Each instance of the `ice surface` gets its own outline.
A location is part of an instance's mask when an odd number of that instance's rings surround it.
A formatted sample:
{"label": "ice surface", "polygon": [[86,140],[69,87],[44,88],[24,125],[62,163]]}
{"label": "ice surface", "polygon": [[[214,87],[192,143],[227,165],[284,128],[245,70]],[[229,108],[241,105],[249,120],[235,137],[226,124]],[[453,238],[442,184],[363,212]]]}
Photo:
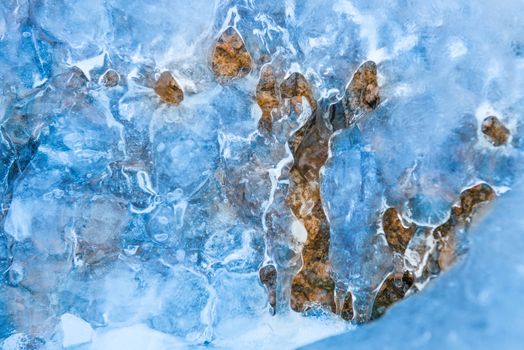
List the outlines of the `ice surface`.
{"label": "ice surface", "polygon": [[[331,227],[330,259],[337,289],[337,303],[343,305],[347,290],[352,293],[355,318],[363,322],[371,317],[371,306],[376,293],[385,278],[393,269],[392,254],[384,237],[378,229],[377,224],[384,196],[384,185],[373,153],[368,152],[357,129],[352,128],[342,131],[331,139],[331,155],[323,169],[321,181],[321,191]],[[337,305],[337,309],[342,309],[342,305]]]}
{"label": "ice surface", "polygon": [[[203,346],[230,349],[294,348],[348,330],[352,332],[318,346],[337,346],[347,338],[355,347],[416,346],[486,347],[500,345],[511,348],[523,339],[522,323],[518,318],[522,276],[520,204],[523,142],[524,29],[519,14],[524,11],[521,1],[426,1],[418,3],[403,1],[185,0],[5,0],[0,3],[0,341],[1,349],[165,349]],[[313,296],[302,313],[291,311],[293,278],[299,272],[314,281],[301,255],[316,226],[323,225],[328,237],[321,242],[329,252],[319,264],[332,279],[317,287],[324,296],[335,291],[336,306],[324,305]],[[297,163],[317,202],[301,202],[301,216],[310,215],[317,203],[328,222],[299,221],[291,208],[290,193],[298,179],[292,169]],[[222,79],[212,65],[215,44],[223,32],[238,33],[231,50],[223,49],[222,67],[234,66],[235,53],[243,52],[242,75]],[[471,231],[471,215],[482,211],[463,192],[483,183],[499,196],[488,219]],[[392,248],[383,217],[386,208],[398,210],[400,224],[413,229],[404,253]],[[180,105],[172,104],[157,95],[156,80],[168,71],[184,94]],[[374,317],[384,299],[400,299],[423,289],[429,287],[369,326],[353,327]],[[273,72],[273,85],[264,91],[259,82],[265,70]],[[364,67],[379,86],[355,81]],[[484,129],[485,119],[494,115],[503,127]],[[412,278],[411,284],[398,288],[399,276]],[[498,344],[478,341],[486,337],[501,339]],[[452,269],[435,282],[429,282],[444,269]],[[353,322],[343,321],[352,307]],[[392,339],[403,332],[405,344]],[[466,256],[453,270],[449,264]]]}
{"label": "ice surface", "polygon": [[81,319],[73,315],[69,314],[62,314],[61,319],[62,329],[64,334],[63,343],[63,347],[67,348],[68,347],[90,342],[92,337],[93,329],[88,323]]}
{"label": "ice surface", "polygon": [[470,232],[470,249],[465,259],[451,270],[433,282],[424,292],[409,299],[390,310],[386,316],[379,321],[346,334],[328,339],[303,348],[306,349],[339,349],[347,347],[359,349],[375,349],[380,346],[392,349],[421,348],[434,349],[449,348],[472,349],[476,348],[487,349],[500,347],[507,349],[519,349],[524,341],[522,314],[524,310],[521,300],[524,290],[523,277],[524,258],[521,253],[524,248],[524,222],[520,214],[521,208],[520,203],[524,189],[521,182],[506,198],[500,200],[496,209],[481,223]]}

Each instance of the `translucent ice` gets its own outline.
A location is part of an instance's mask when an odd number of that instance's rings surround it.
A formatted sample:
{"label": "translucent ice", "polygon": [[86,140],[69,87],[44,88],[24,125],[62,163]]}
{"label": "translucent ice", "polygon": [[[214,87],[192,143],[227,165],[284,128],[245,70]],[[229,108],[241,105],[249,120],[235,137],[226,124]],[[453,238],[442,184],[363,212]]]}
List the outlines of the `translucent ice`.
{"label": "translucent ice", "polygon": [[330,258],[337,288],[337,312],[341,312],[347,291],[352,292],[354,318],[360,322],[369,320],[375,295],[386,276],[393,270],[391,253],[384,237],[377,228],[378,218],[384,198],[384,186],[375,159],[375,155],[365,149],[366,145],[362,143],[358,129],[350,128],[336,135],[331,139],[332,147],[330,157],[323,169],[321,180],[321,192],[331,228]]}
{"label": "translucent ice", "polygon": [[[338,0],[334,1],[208,0],[2,0],[0,6],[0,345],[4,349],[163,349],[205,346],[221,348],[292,348],[344,331],[381,316],[390,305],[412,294],[420,293],[372,325],[359,327],[347,337],[362,347],[370,334],[376,347],[403,345],[393,342],[389,325],[394,325],[415,344],[466,346],[466,339],[496,334],[510,348],[523,337],[517,317],[520,270],[519,208],[515,184],[522,181],[524,34],[520,16],[524,7],[519,1],[423,1]],[[471,231],[472,219],[487,211],[489,201],[494,209],[486,223]],[[435,284],[430,281],[446,270],[452,270]],[[507,319],[506,331],[502,327],[498,308]],[[464,257],[465,261],[454,269],[450,265]]]}
{"label": "translucent ice", "polygon": [[437,349],[445,347],[456,348],[479,348],[486,349],[497,347],[512,349],[518,349],[524,340],[522,315],[524,311],[520,299],[524,291],[523,276],[524,259],[521,253],[524,248],[524,223],[520,217],[521,206],[520,202],[524,189],[521,183],[508,197],[501,200],[498,207],[491,213],[487,219],[470,232],[470,249],[466,258],[445,275],[436,280],[424,293],[413,297],[394,308],[380,321],[347,334],[329,339],[304,348],[307,349],[338,349],[348,346],[364,349],[373,349],[387,345],[390,349],[420,348]]}

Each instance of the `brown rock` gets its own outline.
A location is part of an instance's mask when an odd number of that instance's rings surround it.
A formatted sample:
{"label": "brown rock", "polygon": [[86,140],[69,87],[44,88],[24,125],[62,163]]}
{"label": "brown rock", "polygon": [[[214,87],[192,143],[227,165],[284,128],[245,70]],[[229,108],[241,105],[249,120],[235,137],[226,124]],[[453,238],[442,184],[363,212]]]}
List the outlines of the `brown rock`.
{"label": "brown rock", "polygon": [[487,183],[481,183],[463,191],[460,196],[459,203],[452,207],[450,219],[446,223],[434,229],[433,235],[436,240],[437,246],[437,256],[439,268],[444,269],[450,266],[456,259],[456,230],[461,229],[471,221],[476,206],[493,200],[497,197],[495,192]]}
{"label": "brown rock", "polygon": [[481,130],[489,142],[493,144],[496,147],[503,145],[507,143],[510,135],[509,129],[495,116],[488,116],[483,122],[481,126]]}
{"label": "brown rock", "polygon": [[75,252],[75,259],[82,261],[82,265],[78,271],[91,270],[95,268],[102,267],[107,264],[114,261],[118,258],[119,251],[116,245],[106,244],[91,244],[90,242],[83,240],[79,240]]}
{"label": "brown rock", "polygon": [[475,207],[479,204],[492,201],[496,198],[496,194],[492,187],[485,183],[481,183],[463,191],[460,196],[460,201],[458,206],[454,206],[452,212],[455,217],[460,219],[463,221],[467,221],[472,215]]}
{"label": "brown rock", "polygon": [[377,65],[372,61],[367,61],[361,65],[355,73],[350,83],[347,88],[343,101],[346,118],[346,124],[349,125],[353,123],[355,118],[360,114],[373,110],[380,102],[379,88],[377,78]]}
{"label": "brown rock", "polygon": [[453,218],[451,218],[443,224],[439,226],[434,229],[433,234],[434,238],[438,240],[444,237],[447,237],[453,233],[455,227]]}
{"label": "brown rock", "polygon": [[118,85],[120,78],[119,74],[114,70],[110,69],[105,72],[105,73],[102,78],[102,83],[107,87],[114,87]]}
{"label": "brown rock", "polygon": [[[328,153],[328,142],[330,134],[319,121],[323,121],[321,112],[317,109],[313,118],[298,132],[290,143],[295,158],[295,162],[290,172],[291,185],[287,200],[296,217],[302,222],[308,234],[307,240],[302,251],[303,259],[303,267],[293,281],[291,305],[294,310],[300,312],[313,305],[322,307],[329,310],[335,310],[334,297],[335,284],[331,276],[329,256],[330,228],[322,206],[319,185],[319,171],[326,161]],[[286,84],[288,98],[300,91],[297,95],[304,93],[309,94],[301,86],[300,78],[294,78],[290,81],[299,81],[296,88],[290,84]]]}
{"label": "brown rock", "polygon": [[219,37],[213,51],[212,61],[211,63],[213,71],[221,82],[225,82],[235,78],[239,78],[245,76],[251,71],[252,63],[251,57],[245,46],[245,44],[240,35],[234,27],[228,27]]}
{"label": "brown rock", "polygon": [[438,259],[438,265],[440,270],[444,270],[450,266],[456,261],[457,257],[457,247],[456,236],[454,232],[451,234],[446,235],[448,236],[443,237],[437,241]]}
{"label": "brown rock", "polygon": [[329,141],[332,131],[325,125],[323,116],[320,110],[315,110],[313,118],[300,130],[295,135],[290,144],[294,154],[295,162],[294,166],[299,170],[300,175],[309,181],[318,182],[319,176],[319,171],[326,161],[328,156],[329,148]]}
{"label": "brown rock", "polygon": [[279,88],[273,69],[270,65],[265,65],[261,71],[260,78],[256,90],[256,96],[257,102],[260,107],[262,111],[270,113],[274,109],[279,107],[280,101],[280,97]]}
{"label": "brown rock", "polygon": [[352,297],[351,293],[347,293],[342,310],[340,315],[344,320],[349,321],[353,319],[352,299]]}
{"label": "brown rock", "polygon": [[274,265],[266,265],[259,270],[259,276],[260,280],[265,287],[268,293],[268,302],[272,308],[273,314],[276,309],[276,283],[277,273],[276,269]]}
{"label": "brown rock", "polygon": [[270,65],[265,65],[261,71],[260,78],[256,90],[256,100],[262,111],[262,116],[260,122],[261,127],[269,131],[271,130],[272,120],[274,111],[280,106],[280,93],[276,78],[273,69]]}
{"label": "brown rock", "polygon": [[297,217],[304,225],[308,233],[308,237],[302,252],[303,258],[303,267],[293,280],[291,305],[293,309],[300,312],[313,304],[319,305],[331,310],[334,306],[334,283],[330,273],[329,254],[329,244],[330,230],[322,206],[318,184],[314,182],[309,182],[300,175],[297,169],[293,168],[290,173],[293,180],[293,186],[288,197],[288,203]]}
{"label": "brown rock", "polygon": [[297,108],[302,102],[302,97],[305,97],[310,105],[311,109],[314,110],[317,108],[317,103],[314,97],[309,84],[304,76],[298,72],[294,72],[287,78],[281,83],[280,88],[282,98],[286,99],[290,99],[291,105],[295,110],[297,114],[302,111]]}
{"label": "brown rock", "polygon": [[403,299],[409,289],[413,286],[415,279],[411,272],[407,271],[403,273],[391,274],[382,285],[378,293],[373,306],[372,315],[371,320],[376,319],[385,313],[386,309],[393,305],[395,303]]}
{"label": "brown rock", "polygon": [[[456,260],[459,253],[457,249],[457,232],[467,226],[474,214],[477,206],[495,199],[496,193],[488,184],[482,183],[464,190],[461,194],[457,204],[452,207],[450,217],[448,221],[434,229],[412,225],[408,227],[404,226],[396,209],[392,208],[387,209],[383,216],[383,227],[389,245],[397,252],[404,254],[409,243],[416,233],[419,243],[409,247],[414,250],[424,259],[425,263],[419,276],[414,276],[412,272],[399,270],[386,279],[377,295],[373,309],[372,320],[380,317],[386,309],[396,302],[404,298],[408,290],[417,291],[415,280],[423,284],[453,264]],[[432,235],[435,241],[435,246],[426,245],[428,235]]]}
{"label": "brown rock", "polygon": [[409,242],[415,233],[416,229],[415,225],[411,225],[407,227],[404,226],[401,220],[401,218],[398,212],[395,208],[389,208],[383,213],[382,223],[384,232],[389,245],[393,250],[403,255],[405,251]]}
{"label": "brown rock", "polygon": [[433,270],[438,269],[438,273],[450,266],[456,261],[456,247],[455,230],[457,229],[455,217],[453,216],[445,223],[434,229],[433,234],[436,241],[436,251],[432,254],[428,260],[428,264],[433,264],[434,266]]}
{"label": "brown rock", "polygon": [[182,102],[184,97],[182,89],[180,87],[170,72],[165,71],[161,73],[159,78],[155,84],[154,90],[163,102],[178,105]]}

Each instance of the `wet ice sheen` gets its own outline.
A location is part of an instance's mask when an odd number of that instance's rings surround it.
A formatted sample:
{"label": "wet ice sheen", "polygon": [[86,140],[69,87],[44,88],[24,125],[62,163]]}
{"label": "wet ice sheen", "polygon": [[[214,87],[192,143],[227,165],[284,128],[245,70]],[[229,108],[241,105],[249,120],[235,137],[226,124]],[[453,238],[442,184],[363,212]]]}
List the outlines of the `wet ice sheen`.
{"label": "wet ice sheen", "polygon": [[[444,223],[462,190],[485,181],[501,195],[513,188],[522,170],[524,32],[519,15],[524,9],[520,1],[460,1],[412,3],[356,0],[316,1],[170,1],[164,0],[100,1],[10,0],[0,2],[0,272],[0,343],[3,349],[167,349],[204,345],[220,348],[293,348],[351,329],[351,333],[318,346],[336,348],[348,341],[355,347],[446,345],[465,348],[486,334],[504,333],[502,345],[510,348],[523,341],[516,310],[522,273],[518,191],[481,226],[460,236],[459,251],[471,250],[470,257],[419,297],[408,301],[374,324],[357,329],[328,310],[313,307],[308,317],[289,310],[292,277],[302,268],[301,252],[308,233],[287,204],[293,155],[288,143],[311,117],[315,102],[300,96],[300,109],[286,98],[268,134],[258,128],[262,113],[255,98],[261,67],[270,61],[280,82],[297,71],[307,79],[320,110],[340,101],[355,70],[368,59],[377,63],[381,102],[373,112],[355,115],[355,123],[346,129],[325,120],[332,130],[329,157],[319,177],[322,203],[331,228],[330,259],[339,312],[348,296],[352,297],[356,323],[367,321],[381,284],[400,264],[420,275],[417,245],[433,244],[419,231],[409,244],[406,259],[390,250],[379,221],[385,208],[396,207],[405,221],[430,228]],[[214,42],[227,27],[236,27],[252,60],[251,72],[227,82],[216,78],[210,64]],[[169,71],[185,94],[179,107],[162,103],[153,87],[163,71]],[[510,132],[506,145],[494,145],[481,129],[484,119],[496,115]],[[259,279],[259,268],[271,265],[277,269],[276,306],[268,303],[268,293]],[[107,85],[107,71],[118,72],[119,82]]]}
{"label": "wet ice sheen", "polygon": [[522,314],[524,310],[520,301],[523,290],[523,272],[524,260],[521,252],[524,247],[523,231],[524,223],[520,217],[521,206],[520,202],[524,187],[520,183],[507,198],[501,199],[499,205],[482,224],[471,231],[471,247],[466,258],[455,268],[433,282],[424,293],[414,296],[395,307],[378,322],[343,335],[334,337],[303,348],[306,349],[339,349],[347,347],[362,349],[375,349],[385,346],[395,349],[406,348],[416,348],[435,349],[449,348],[472,349],[476,348],[485,349],[497,348],[518,349],[524,340]]}

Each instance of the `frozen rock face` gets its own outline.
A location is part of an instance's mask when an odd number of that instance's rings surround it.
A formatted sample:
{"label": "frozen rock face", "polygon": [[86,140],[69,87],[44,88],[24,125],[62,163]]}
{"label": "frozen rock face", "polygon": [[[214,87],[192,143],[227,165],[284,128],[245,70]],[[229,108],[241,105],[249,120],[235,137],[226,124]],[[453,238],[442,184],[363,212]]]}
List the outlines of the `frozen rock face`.
{"label": "frozen rock face", "polygon": [[[470,248],[467,257],[453,269],[430,284],[427,290],[399,304],[388,312],[381,320],[351,332],[303,348],[306,349],[341,349],[349,344],[359,349],[374,349],[387,344],[392,349],[419,348],[437,349],[446,347],[457,348],[476,348],[487,349],[500,346],[510,349],[519,348],[524,338],[522,332],[523,322],[521,316],[523,309],[521,304],[515,302],[523,291],[521,266],[524,260],[521,252],[524,247],[524,240],[522,236],[524,222],[516,215],[521,209],[520,201],[524,189],[521,183],[510,195],[497,201],[497,206],[482,223],[469,232]],[[486,337],[486,334],[505,334],[504,338]]]}
{"label": "frozen rock face", "polygon": [[[466,2],[406,4],[402,2],[358,1],[109,0],[103,1],[4,0],[0,5],[0,346],[4,349],[164,349],[206,345],[221,348],[294,348],[381,317],[391,305],[432,285],[432,280],[451,267],[471,250],[472,224],[514,189],[522,171],[523,56],[522,29],[517,14],[524,10],[521,2]],[[412,315],[420,311],[428,296],[420,295],[420,305],[409,310]],[[488,264],[487,254],[474,256],[482,267]],[[490,239],[494,247],[504,247],[499,236]],[[494,266],[505,266],[503,253]],[[489,290],[480,299],[490,300]],[[471,276],[483,275],[474,268]]]}

